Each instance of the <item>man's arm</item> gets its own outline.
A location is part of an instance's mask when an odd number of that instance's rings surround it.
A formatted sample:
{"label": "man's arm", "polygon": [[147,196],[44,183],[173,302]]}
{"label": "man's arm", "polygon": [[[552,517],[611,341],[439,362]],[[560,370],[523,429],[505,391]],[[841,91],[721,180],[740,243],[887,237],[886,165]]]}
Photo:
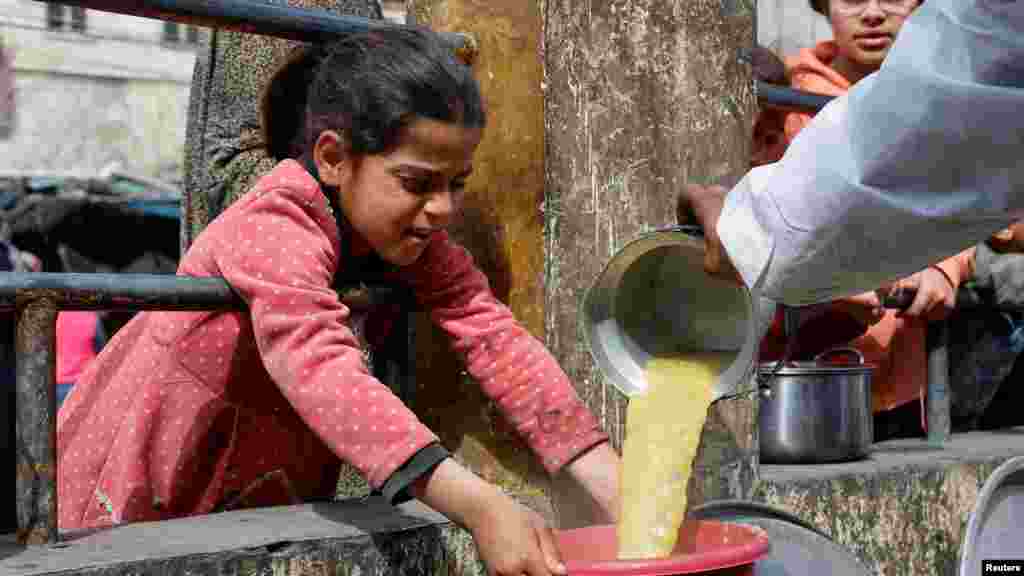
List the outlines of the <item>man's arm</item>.
{"label": "man's arm", "polygon": [[1024,0],[929,0],[908,19],[881,70],[858,83],[848,94],[830,103],[793,142],[781,162],[752,170],[728,195],[716,228],[724,249],[746,283],[772,299],[795,305],[826,301],[876,288],[889,280],[905,276],[956,253],[1001,229],[1024,210]]}

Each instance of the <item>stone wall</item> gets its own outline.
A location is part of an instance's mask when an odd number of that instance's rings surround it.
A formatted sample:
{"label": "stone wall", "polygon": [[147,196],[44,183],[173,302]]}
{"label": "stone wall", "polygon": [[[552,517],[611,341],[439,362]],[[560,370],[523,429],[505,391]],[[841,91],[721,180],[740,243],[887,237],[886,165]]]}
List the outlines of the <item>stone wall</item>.
{"label": "stone wall", "polygon": [[869,459],[853,463],[810,466],[763,466],[753,498],[789,511],[815,526],[855,553],[880,576],[954,576],[957,571],[964,531],[981,489],[990,474],[1007,459],[1024,454],[1023,428],[991,432],[978,432],[956,435],[943,447],[934,447],[921,440],[898,440],[876,444]]}

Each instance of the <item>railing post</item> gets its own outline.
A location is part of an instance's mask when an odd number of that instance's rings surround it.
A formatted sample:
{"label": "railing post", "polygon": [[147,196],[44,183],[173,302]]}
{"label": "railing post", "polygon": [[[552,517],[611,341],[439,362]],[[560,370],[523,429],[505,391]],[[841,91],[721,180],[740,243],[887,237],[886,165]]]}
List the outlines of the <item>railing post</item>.
{"label": "railing post", "polygon": [[949,441],[951,434],[950,399],[948,387],[949,375],[948,350],[948,320],[929,323],[927,330],[926,342],[927,352],[927,394],[926,399],[927,421],[927,437],[930,444],[941,445]]}
{"label": "railing post", "polygon": [[16,348],[17,463],[16,486],[19,542],[32,545],[56,542],[58,538],[58,526],[56,452],[56,398],[55,381],[57,301],[46,295],[19,303],[17,311]]}

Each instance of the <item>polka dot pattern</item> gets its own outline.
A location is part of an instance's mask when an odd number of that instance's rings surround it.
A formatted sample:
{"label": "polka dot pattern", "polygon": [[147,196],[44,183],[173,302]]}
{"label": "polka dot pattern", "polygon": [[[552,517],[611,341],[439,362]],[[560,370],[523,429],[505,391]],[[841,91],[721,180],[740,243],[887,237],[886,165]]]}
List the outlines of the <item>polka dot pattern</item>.
{"label": "polka dot pattern", "polygon": [[548,471],[554,473],[578,455],[608,438],[597,419],[584,404],[555,359],[540,342],[515,321],[510,310],[495,298],[484,275],[474,264],[469,252],[452,242],[445,232],[437,234],[419,261],[399,271],[395,277],[414,287],[421,303],[430,310],[433,321],[450,335],[455,350],[466,363],[466,368],[538,457]]}
{"label": "polka dot pattern", "polygon": [[349,327],[353,320],[330,286],[338,264],[338,231],[328,203],[314,180],[295,162],[284,162],[210,224],[182,260],[179,274],[197,276],[223,276],[248,304],[248,312],[154,312],[140,314],[116,335],[80,381],[60,412],[58,434],[60,526],[69,529],[211,512],[229,505],[268,505],[333,495],[341,460],[349,462],[377,488],[417,451],[438,440],[393,394],[367,371],[360,342]]}
{"label": "polka dot pattern", "polygon": [[[234,507],[280,504],[333,495],[341,460],[351,464],[377,489],[415,453],[438,440],[386,386],[369,374],[359,340],[351,328],[354,319],[330,286],[339,264],[338,231],[327,201],[314,180],[295,162],[285,161],[263,178],[249,194],[235,202],[204,230],[181,261],[180,275],[223,276],[246,302],[248,312],[154,312],[139,314],[115,336],[83,376],[58,415],[60,528],[73,529],[202,513]],[[420,261],[395,273],[394,279],[408,284],[449,336],[471,372],[551,472],[605,437],[549,352],[512,319],[510,311],[496,300],[468,253],[442,232],[433,237]]]}

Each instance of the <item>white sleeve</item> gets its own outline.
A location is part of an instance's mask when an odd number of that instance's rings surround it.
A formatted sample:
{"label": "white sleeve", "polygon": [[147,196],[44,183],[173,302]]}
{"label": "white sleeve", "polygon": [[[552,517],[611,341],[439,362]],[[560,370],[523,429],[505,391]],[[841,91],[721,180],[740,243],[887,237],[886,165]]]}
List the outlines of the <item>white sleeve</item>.
{"label": "white sleeve", "polygon": [[717,228],[725,249],[747,283],[771,299],[795,305],[819,302],[876,288],[885,281],[906,276],[982,240],[1024,213],[1024,0],[928,0],[907,20],[882,68],[827,106],[793,141],[781,162],[753,170],[729,194]]}

